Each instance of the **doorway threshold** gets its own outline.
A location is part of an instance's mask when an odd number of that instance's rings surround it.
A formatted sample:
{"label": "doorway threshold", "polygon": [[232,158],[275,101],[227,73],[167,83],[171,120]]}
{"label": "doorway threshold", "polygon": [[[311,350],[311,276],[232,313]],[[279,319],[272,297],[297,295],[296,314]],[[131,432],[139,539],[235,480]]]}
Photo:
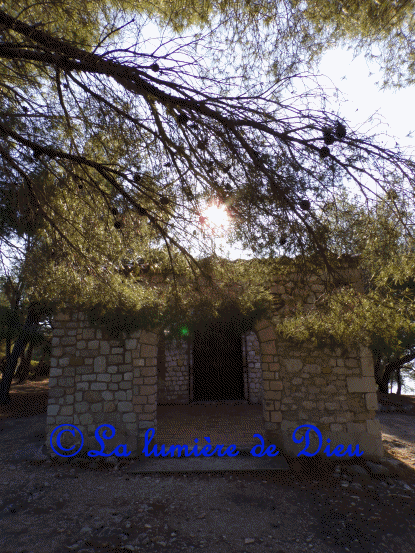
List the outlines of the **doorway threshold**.
{"label": "doorway threshold", "polygon": [[215,406],[230,406],[247,405],[249,404],[247,400],[211,400],[209,401],[194,401],[190,402],[190,405]]}
{"label": "doorway threshold", "polygon": [[290,468],[286,460],[280,452],[278,456],[274,457],[255,457],[251,455],[246,451],[241,451],[239,456],[231,457],[226,456],[222,457],[215,456],[209,457],[191,457],[149,458],[143,457],[133,463],[126,471],[131,475],[137,474],[160,473],[164,474],[181,473],[250,472],[269,472],[281,470],[289,470]]}

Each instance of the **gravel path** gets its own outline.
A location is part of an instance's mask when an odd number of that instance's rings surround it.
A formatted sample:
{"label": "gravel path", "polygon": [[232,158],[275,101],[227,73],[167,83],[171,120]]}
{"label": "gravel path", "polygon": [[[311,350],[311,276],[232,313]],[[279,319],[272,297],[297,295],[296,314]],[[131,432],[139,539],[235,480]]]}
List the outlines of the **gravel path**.
{"label": "gravel path", "polygon": [[[133,475],[129,464],[114,467],[96,464],[82,465],[79,460],[60,464],[45,460],[40,451],[42,440],[42,415],[25,419],[25,425],[15,425],[11,419],[0,421],[2,477],[0,481],[0,552],[5,553],[58,553],[75,550],[79,553],[110,553],[130,551],[172,552],[205,550],[214,553],[270,552],[275,553],[341,553],[348,551],[355,553],[414,553],[415,547],[415,480],[407,470],[405,475],[392,465],[369,465],[362,462],[334,464],[312,461],[306,466],[297,459],[290,462],[291,470],[259,474],[218,473],[199,475]],[[30,462],[20,460],[29,452],[34,460]]]}

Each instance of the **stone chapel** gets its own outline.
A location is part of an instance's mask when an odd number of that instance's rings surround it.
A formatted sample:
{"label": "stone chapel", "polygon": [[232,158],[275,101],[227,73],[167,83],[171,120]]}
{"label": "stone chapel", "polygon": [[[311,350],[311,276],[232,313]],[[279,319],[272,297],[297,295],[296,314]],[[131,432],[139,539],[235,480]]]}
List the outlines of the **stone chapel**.
{"label": "stone chapel", "polygon": [[[318,276],[310,277],[305,286],[298,285],[300,275],[293,273],[288,276],[275,275],[271,287],[275,306],[273,318],[258,321],[252,330],[241,335],[233,332],[228,323],[217,322],[216,327],[196,334],[193,340],[184,338],[172,343],[165,340],[164,335],[146,331],[136,331],[117,340],[106,339],[104,332],[89,325],[86,316],[80,312],[60,313],[54,317],[47,417],[46,447],[51,451],[48,439],[56,427],[65,424],[78,426],[85,439],[84,448],[99,449],[93,433],[101,424],[112,424],[116,430],[115,438],[106,441],[109,450],[119,444],[126,444],[135,457],[143,450],[146,429],[155,428],[154,442],[162,445],[157,440],[157,411],[159,406],[171,406],[205,402],[239,401],[262,406],[263,432],[266,444],[275,444],[283,455],[296,455],[305,446],[294,442],[292,433],[300,425],[312,424],[321,431],[324,449],[330,439],[331,449],[338,444],[358,446],[364,451],[364,458],[379,460],[383,455],[380,425],[375,416],[378,407],[372,355],[367,347],[361,346],[357,349],[328,348],[316,349],[307,344],[297,345],[281,340],[276,331],[276,323],[289,307],[300,300],[305,309],[313,304],[323,287]],[[349,266],[346,270],[348,283],[363,291],[363,284],[358,268]]]}

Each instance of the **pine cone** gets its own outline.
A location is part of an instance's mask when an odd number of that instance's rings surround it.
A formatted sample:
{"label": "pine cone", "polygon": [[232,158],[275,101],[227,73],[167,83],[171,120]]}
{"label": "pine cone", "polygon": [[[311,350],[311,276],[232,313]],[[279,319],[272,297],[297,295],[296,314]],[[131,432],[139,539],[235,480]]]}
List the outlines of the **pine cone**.
{"label": "pine cone", "polygon": [[325,146],[320,149],[320,157],[323,159],[329,156],[330,155],[330,151],[328,147]]}
{"label": "pine cone", "polygon": [[341,122],[337,122],[335,134],[338,139],[344,139],[346,136],[346,128]]}

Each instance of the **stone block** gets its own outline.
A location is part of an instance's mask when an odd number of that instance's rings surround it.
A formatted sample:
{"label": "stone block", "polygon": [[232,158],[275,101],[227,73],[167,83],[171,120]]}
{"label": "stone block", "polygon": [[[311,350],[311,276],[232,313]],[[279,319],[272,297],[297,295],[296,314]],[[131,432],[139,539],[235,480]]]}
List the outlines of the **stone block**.
{"label": "stone block", "polygon": [[91,350],[98,349],[99,345],[99,341],[97,340],[91,340],[93,341],[88,341],[87,348],[89,350]]}
{"label": "stone block", "polygon": [[83,402],[77,402],[79,403],[75,404],[75,412],[79,414],[86,413],[89,409],[89,404],[85,401],[81,401]]}
{"label": "stone block", "polygon": [[370,392],[365,394],[366,404],[367,409],[376,411],[379,408],[377,398],[377,393]]}
{"label": "stone block", "polygon": [[106,341],[100,341],[100,354],[103,355],[109,354],[110,350],[110,347],[108,342]]}
{"label": "stone block", "polygon": [[122,347],[112,347],[111,352],[111,354],[123,354],[123,350],[124,351]]}
{"label": "stone block", "polygon": [[134,423],[136,422],[136,419],[137,417],[135,413],[131,412],[132,413],[125,413],[122,418],[123,420],[123,422]]}
{"label": "stone block", "polygon": [[129,381],[133,380],[133,373],[131,372],[127,372],[126,374],[125,372],[123,376],[124,380]]}
{"label": "stone block", "polygon": [[103,412],[106,413],[112,413],[116,411],[116,404],[113,402],[105,402],[103,406]]}
{"label": "stone block", "polygon": [[[263,355],[274,355],[277,353],[276,348],[275,341],[271,341],[269,342],[263,342],[261,345],[261,351]],[[263,360],[265,362],[266,362],[264,358]]]}
{"label": "stone block", "polygon": [[70,377],[74,377],[75,375],[75,368],[70,366],[64,368],[64,373],[63,371],[64,376]]}
{"label": "stone block", "polygon": [[140,371],[140,376],[143,377],[156,376],[156,371],[154,367],[143,367]]}
{"label": "stone block", "polygon": [[130,351],[126,351],[124,354],[125,362],[129,364],[131,364],[132,360],[132,352]]}
{"label": "stone block", "polygon": [[156,346],[158,342],[158,335],[152,332],[142,331],[141,334],[140,339],[140,343],[142,344],[146,344]]}
{"label": "stone block", "polygon": [[64,346],[71,345],[75,345],[76,343],[76,337],[74,336],[66,336],[62,338],[61,339],[61,345]]}
{"label": "stone block", "polygon": [[381,428],[380,421],[376,419],[371,419],[366,421],[367,431],[369,434],[379,436],[377,435],[381,435]]}
{"label": "stone block", "polygon": [[257,332],[258,336],[260,342],[267,342],[272,341],[277,339],[277,337],[273,327],[272,326],[268,326],[268,327],[262,329]]}
{"label": "stone block", "polygon": [[[84,391],[88,389],[89,387],[89,386],[87,382],[80,382],[76,384],[76,390],[80,391]],[[77,400],[78,402],[78,399]]]}
{"label": "stone block", "polygon": [[133,406],[131,402],[129,401],[121,401],[117,403],[117,410],[122,413],[132,412],[133,410]]}
{"label": "stone block", "polygon": [[[339,432],[343,431],[343,425],[341,424],[336,423],[332,423],[331,425],[330,423],[330,430],[333,432]],[[346,445],[345,443],[344,445]]]}
{"label": "stone block", "polygon": [[155,385],[142,385],[140,388],[140,395],[145,395],[147,396],[158,393],[157,392],[157,386]]}
{"label": "stone block", "polygon": [[83,339],[88,340],[94,339],[95,337],[95,329],[91,328],[87,328],[83,330],[82,335]]}
{"label": "stone block", "polygon": [[104,382],[93,382],[91,385],[91,390],[100,390],[102,391],[107,390],[107,384]]}
{"label": "stone block", "polygon": [[269,321],[265,320],[260,320],[255,323],[255,330],[257,333],[261,330],[269,326],[271,326],[270,325]]}
{"label": "stone block", "polygon": [[133,367],[142,367],[146,364],[145,363],[144,359],[138,358],[134,358],[132,362]]}
{"label": "stone block", "polygon": [[54,387],[53,389],[49,389],[49,398],[56,398],[63,397],[64,395],[64,389],[62,388]]}
{"label": "stone block", "polygon": [[97,391],[86,391],[84,394],[84,400],[89,403],[96,403],[102,401],[103,398],[101,393]]}
{"label": "stone block", "polygon": [[47,416],[55,416],[59,413],[60,407],[59,405],[53,405],[49,404],[47,408]]}
{"label": "stone block", "polygon": [[70,313],[58,313],[53,317],[54,321],[70,321]]}
{"label": "stone block", "polygon": [[87,382],[97,381],[96,380],[96,375],[94,374],[87,374],[82,376],[82,381]]}
{"label": "stone block", "polygon": [[90,408],[91,412],[94,413],[102,412],[103,410],[103,404],[101,403],[94,403],[96,404],[92,404]]}
{"label": "stone block", "polygon": [[106,358],[103,356],[99,356],[95,358],[93,364],[95,373],[104,373],[106,369]]}
{"label": "stone block", "polygon": [[282,422],[282,413],[278,411],[271,411],[270,415],[272,424],[273,423],[278,423]]}
{"label": "stone block", "polygon": [[68,387],[72,385],[73,385],[73,378],[69,377],[64,377],[64,376],[58,378],[58,385],[64,387]]}
{"label": "stone block", "polygon": [[351,393],[356,393],[377,392],[377,386],[374,377],[347,377],[347,381],[348,391]]}
{"label": "stone block", "polygon": [[130,381],[121,381],[118,386],[119,386],[119,389],[124,390],[126,390],[131,389],[132,385],[132,382]]}
{"label": "stone block", "polygon": [[291,372],[297,372],[301,370],[303,366],[303,362],[299,359],[295,359],[291,358],[292,359],[286,359],[285,361],[286,369]]}
{"label": "stone block", "polygon": [[270,384],[270,390],[277,391],[279,391],[283,389],[283,385],[281,381],[271,381]]}
{"label": "stone block", "polygon": [[275,391],[264,391],[264,399],[269,400],[277,400],[281,399],[281,392]]}
{"label": "stone block", "polygon": [[49,390],[57,385],[57,378],[55,377],[50,377],[49,380]]}
{"label": "stone block", "polygon": [[84,425],[91,424],[94,422],[93,419],[92,415],[89,413],[85,413],[79,416],[80,423]]}
{"label": "stone block", "polygon": [[156,384],[157,380],[157,377],[153,376],[155,377],[151,376],[153,377],[144,377],[144,384],[147,385],[152,385]]}
{"label": "stone block", "polygon": [[138,396],[134,396],[133,400],[133,404],[138,405],[146,404],[147,402],[147,396],[137,395]]}
{"label": "stone block", "polygon": [[115,399],[119,401],[125,401],[126,399],[126,392],[124,391],[116,391],[114,395]]}
{"label": "stone block", "polygon": [[304,401],[303,400],[302,405],[305,409],[310,409],[308,410],[315,409],[317,407],[316,402],[308,401]]}
{"label": "stone block", "polygon": [[111,380],[111,375],[107,374],[98,374],[97,377],[97,382],[110,382]]}
{"label": "stone block", "polygon": [[340,409],[340,404],[337,402],[326,402],[325,404],[325,408],[328,410],[333,411]]}
{"label": "stone block", "polygon": [[145,361],[145,366],[152,367],[156,367],[157,363],[157,358],[146,358]]}
{"label": "stone block", "polygon": [[359,362],[355,359],[350,359],[350,358],[345,360],[345,366],[348,367],[359,367]]}
{"label": "stone block", "polygon": [[123,355],[119,354],[116,355],[114,354],[108,356],[108,363],[111,364],[122,364],[124,360],[123,357]]}
{"label": "stone block", "polygon": [[129,364],[121,364],[123,365],[118,365],[118,370],[117,372],[121,373],[130,372],[131,370],[131,365]]}
{"label": "stone block", "polygon": [[116,365],[112,365],[107,368],[107,373],[112,374],[113,374],[117,373],[117,367]]}
{"label": "stone block", "polygon": [[114,392],[113,392],[106,390],[101,393],[101,397],[106,401],[110,401],[114,399]]}
{"label": "stone block", "polygon": [[72,405],[69,405],[61,407],[60,415],[67,416],[73,415],[73,407]]}
{"label": "stone block", "polygon": [[348,424],[347,422],[347,432],[353,434],[357,434],[361,433],[366,432],[366,424],[364,423],[349,422]]}
{"label": "stone block", "polygon": [[154,358],[157,354],[157,347],[153,345],[143,344],[140,350],[140,354],[142,358]]}
{"label": "stone block", "polygon": [[81,356],[71,355],[69,359],[69,364],[71,367],[75,367],[82,366],[84,363],[84,361],[82,357]]}
{"label": "stone block", "polygon": [[61,357],[58,362],[60,367],[65,367],[69,365],[69,361],[70,361],[69,357]]}
{"label": "stone block", "polygon": [[67,424],[72,424],[73,422],[73,416],[69,416],[59,415],[60,416],[56,416],[56,425]]}
{"label": "stone block", "polygon": [[118,390],[118,386],[120,386],[116,383],[109,383],[108,385],[108,389],[112,391],[116,391]]}
{"label": "stone block", "polygon": [[128,350],[133,350],[137,349],[137,339],[133,338],[131,339],[126,339],[125,344],[125,349]]}

